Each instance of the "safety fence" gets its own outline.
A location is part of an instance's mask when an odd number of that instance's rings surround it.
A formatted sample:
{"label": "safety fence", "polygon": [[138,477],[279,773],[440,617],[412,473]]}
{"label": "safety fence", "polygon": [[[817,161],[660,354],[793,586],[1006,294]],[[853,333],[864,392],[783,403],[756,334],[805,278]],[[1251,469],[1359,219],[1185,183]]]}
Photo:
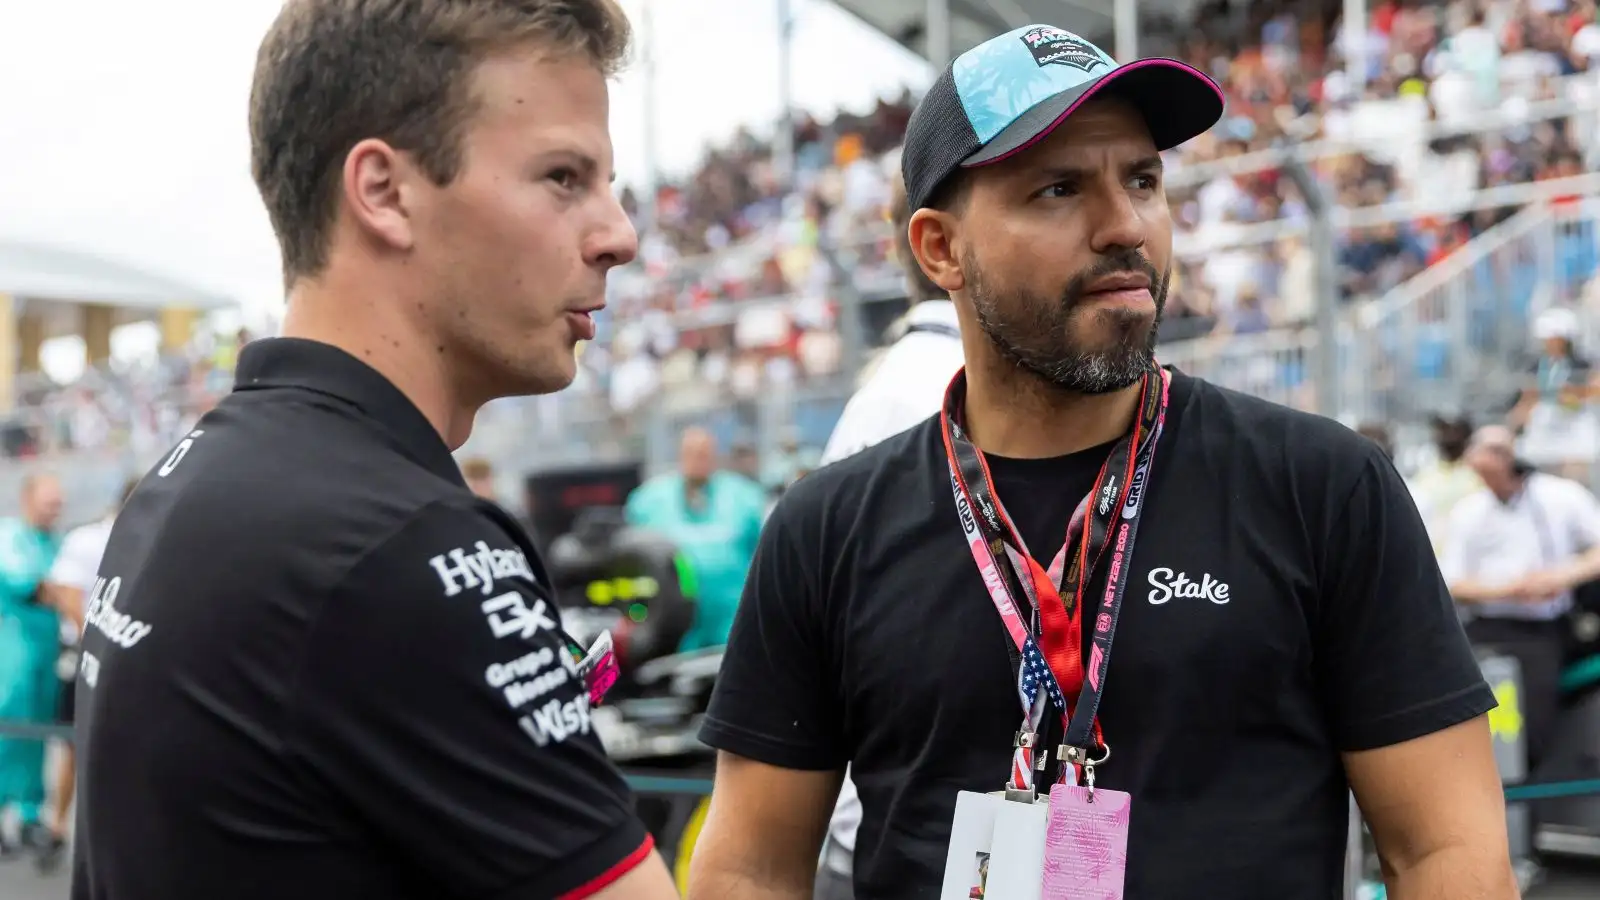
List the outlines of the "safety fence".
{"label": "safety fence", "polygon": [[[1514,658],[1486,654],[1479,659],[1481,669],[1499,704],[1489,717],[1496,764],[1504,784],[1509,846],[1524,888],[1538,868],[1532,864],[1536,849],[1561,849],[1537,840],[1526,803],[1600,796],[1600,777],[1537,781],[1528,778],[1521,706],[1521,676]],[[641,813],[657,832],[662,853],[673,863],[681,888],[687,875],[687,866],[713,785],[711,774],[704,766],[687,769],[653,769],[623,766],[623,774],[639,799]],[[1382,882],[1373,862],[1375,858],[1356,805],[1352,802],[1344,897],[1349,900],[1378,895]],[[0,738],[46,741],[72,739],[71,725],[0,721]]]}

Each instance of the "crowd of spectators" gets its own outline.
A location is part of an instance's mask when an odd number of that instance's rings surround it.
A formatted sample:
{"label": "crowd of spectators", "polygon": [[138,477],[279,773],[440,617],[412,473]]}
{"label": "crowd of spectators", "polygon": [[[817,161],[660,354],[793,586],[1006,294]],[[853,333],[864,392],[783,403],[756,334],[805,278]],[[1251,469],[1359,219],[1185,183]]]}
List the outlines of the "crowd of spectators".
{"label": "crowd of spectators", "polygon": [[[1445,207],[1438,214],[1353,228],[1341,234],[1339,289],[1346,299],[1376,296],[1435,262],[1515,211],[1516,205],[1456,212],[1447,206],[1483,188],[1582,174],[1597,160],[1595,103],[1600,99],[1600,73],[1590,69],[1600,50],[1593,0],[1388,1],[1373,6],[1362,41],[1349,42],[1339,19],[1301,20],[1281,1],[1252,4],[1244,13],[1230,15],[1227,2],[1209,4],[1180,48],[1186,59],[1217,76],[1229,93],[1228,115],[1215,131],[1185,146],[1169,186],[1179,227],[1180,283],[1172,318],[1193,317],[1231,334],[1306,324],[1313,316],[1312,259],[1303,231],[1273,239],[1257,223],[1305,218],[1306,200],[1280,167],[1217,173],[1230,159],[1288,143],[1313,142],[1328,148],[1309,167],[1340,208],[1355,209],[1408,201]],[[1215,35],[1243,20],[1239,41]],[[1544,115],[1565,108],[1580,110],[1576,115]]]}
{"label": "crowd of spectators", "polygon": [[[1173,206],[1177,257],[1163,338],[1247,334],[1306,325],[1314,316],[1315,266],[1305,227],[1307,202],[1283,169],[1268,160],[1243,164],[1237,159],[1289,144],[1306,148],[1309,169],[1341,207],[1359,209],[1409,200],[1444,207],[1438,214],[1346,229],[1339,235],[1339,292],[1350,301],[1376,296],[1450,253],[1515,211],[1516,204],[1462,211],[1447,208],[1481,188],[1579,174],[1597,163],[1600,37],[1593,0],[1386,0],[1372,4],[1365,34],[1348,42],[1338,0],[1206,0],[1189,21],[1145,17],[1141,52],[1177,56],[1212,74],[1227,91],[1228,113],[1216,129],[1168,155],[1168,192]],[[899,288],[884,214],[901,138],[916,98],[908,91],[861,114],[843,112],[828,120],[798,113],[787,167],[767,140],[745,130],[709,153],[691,174],[621,195],[641,234],[640,261],[614,274],[597,341],[584,347],[577,384],[559,397],[504,402],[485,418],[558,430],[577,442],[639,435],[641,415],[751,406],[802,388],[844,396],[861,352],[840,313],[858,301],[895,301]],[[28,398],[37,424],[8,431],[5,451],[16,456],[47,446],[91,446],[121,437],[160,443],[208,403],[218,388],[219,355],[206,345],[172,364]],[[880,337],[870,326],[857,331],[867,344]],[[1578,111],[1544,116],[1555,102]]]}
{"label": "crowd of spectators", "polygon": [[89,367],[77,381],[63,385],[40,373],[24,373],[16,387],[17,402],[11,414],[0,417],[0,451],[6,459],[24,461],[66,453],[119,454],[127,452],[140,461],[167,449],[232,387],[232,372],[238,349],[251,340],[250,333],[242,329],[233,334],[221,335],[202,330],[184,350],[144,361]]}
{"label": "crowd of spectators", "polygon": [[[1147,20],[1143,52],[1178,56],[1215,76],[1229,95],[1228,115],[1217,129],[1169,155],[1178,258],[1164,335],[1169,340],[1208,334],[1243,334],[1308,325],[1314,314],[1314,260],[1304,224],[1308,207],[1292,179],[1268,160],[1231,172],[1230,160],[1289,144],[1318,146],[1308,167],[1340,207],[1359,208],[1409,201],[1446,207],[1437,214],[1348,229],[1340,235],[1338,290],[1348,300],[1376,297],[1514,213],[1516,204],[1457,212],[1448,206],[1482,188],[1581,174],[1596,162],[1600,73],[1589,70],[1600,50],[1593,0],[1387,0],[1372,7],[1365,36],[1350,54],[1336,1],[1309,17],[1301,0],[1210,1],[1189,21]],[[780,173],[769,144],[743,132],[686,180],[661,185],[653,209],[632,191],[625,198],[645,234],[641,263],[616,277],[602,342],[587,353],[574,405],[622,416],[656,403],[691,408],[756,398],[813,379],[835,384],[849,355],[838,330],[841,298],[885,296],[895,289],[882,208],[898,157],[895,149],[914,101],[908,93],[861,116],[844,114],[825,124],[807,115],[795,125],[793,177]],[[1508,121],[1485,130],[1489,113]],[[1580,114],[1544,115],[1567,105]]]}

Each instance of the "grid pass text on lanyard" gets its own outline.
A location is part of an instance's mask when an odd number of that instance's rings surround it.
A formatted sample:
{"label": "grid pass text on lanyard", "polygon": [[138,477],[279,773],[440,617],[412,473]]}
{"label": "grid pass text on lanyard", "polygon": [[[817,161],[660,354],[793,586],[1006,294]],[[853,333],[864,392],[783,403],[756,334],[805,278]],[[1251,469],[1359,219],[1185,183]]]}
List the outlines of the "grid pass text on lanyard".
{"label": "grid pass text on lanyard", "polygon": [[[1066,727],[1063,756],[1069,747],[1106,749],[1096,716],[1140,515],[1151,462],[1164,423],[1170,379],[1165,371],[1154,369],[1142,378],[1139,409],[1130,430],[1114,445],[1091,490],[1075,507],[1062,548],[1046,570],[1032,558],[1000,501],[982,453],[966,437],[960,423],[965,392],[964,369],[951,380],[941,418],[954,499],[963,533],[985,586],[1019,656],[1017,697],[1023,709],[1023,725],[1016,738],[1010,787],[1033,790],[1033,772],[1045,764],[1034,748],[1046,705],[1056,706]],[[1109,551],[1108,576],[1086,666],[1082,646],[1082,605],[1089,581]],[[1030,608],[1032,628],[1021,610],[1024,600]],[[1065,695],[1076,691],[1077,702],[1069,706]],[[1064,781],[1069,767],[1061,766]]]}

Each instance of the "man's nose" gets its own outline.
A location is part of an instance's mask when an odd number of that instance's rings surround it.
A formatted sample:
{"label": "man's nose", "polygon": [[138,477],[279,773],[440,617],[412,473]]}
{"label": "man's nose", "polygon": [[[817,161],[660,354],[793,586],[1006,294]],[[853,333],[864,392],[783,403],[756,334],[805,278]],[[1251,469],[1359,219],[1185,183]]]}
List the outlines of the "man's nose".
{"label": "man's nose", "polygon": [[1104,198],[1093,220],[1096,224],[1091,235],[1091,249],[1102,255],[1111,255],[1121,251],[1141,249],[1147,240],[1144,222],[1132,200],[1124,189],[1119,185],[1104,192]]}
{"label": "man's nose", "polygon": [[638,252],[638,237],[636,229],[616,196],[607,192],[603,201],[604,208],[601,212],[601,222],[592,234],[585,255],[587,262],[594,266],[608,269],[630,263],[636,259]]}

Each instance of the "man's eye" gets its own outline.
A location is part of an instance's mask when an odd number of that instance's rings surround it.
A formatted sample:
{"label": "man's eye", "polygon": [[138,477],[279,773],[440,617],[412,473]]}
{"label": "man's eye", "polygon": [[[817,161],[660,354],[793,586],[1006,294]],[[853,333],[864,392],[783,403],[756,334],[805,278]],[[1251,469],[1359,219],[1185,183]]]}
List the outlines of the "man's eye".
{"label": "man's eye", "polygon": [[1151,191],[1156,190],[1159,185],[1159,179],[1153,175],[1146,174],[1133,177],[1131,182],[1136,189],[1140,190]]}
{"label": "man's eye", "polygon": [[548,178],[564,189],[570,190],[576,188],[579,182],[579,177],[576,171],[570,168],[562,168],[551,172]]}
{"label": "man's eye", "polygon": [[1076,187],[1067,183],[1055,183],[1041,190],[1037,195],[1039,198],[1047,198],[1058,199],[1073,196],[1076,192]]}

